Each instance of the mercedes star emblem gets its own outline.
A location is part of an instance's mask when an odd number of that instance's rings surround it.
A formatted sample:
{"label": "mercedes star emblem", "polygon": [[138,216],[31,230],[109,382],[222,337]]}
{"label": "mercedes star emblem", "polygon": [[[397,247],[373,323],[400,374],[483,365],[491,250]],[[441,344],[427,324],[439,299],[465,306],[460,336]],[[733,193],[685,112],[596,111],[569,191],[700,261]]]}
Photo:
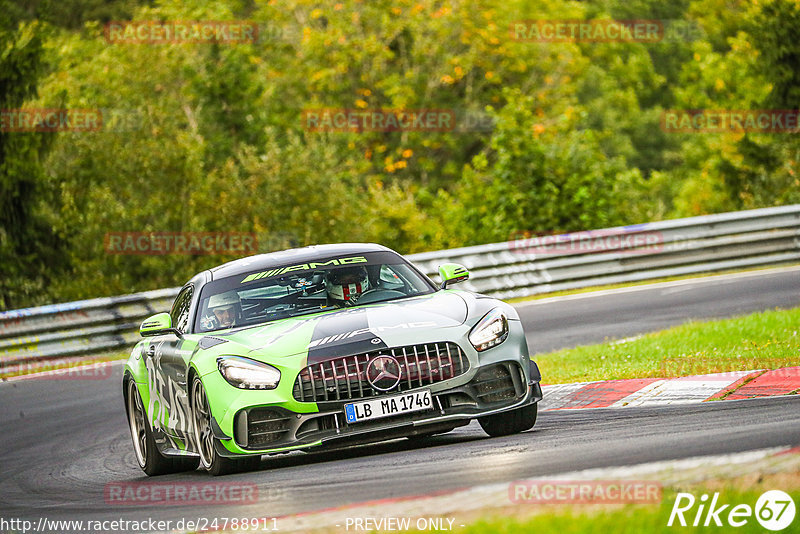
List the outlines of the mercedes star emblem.
{"label": "mercedes star emblem", "polygon": [[380,391],[388,391],[394,388],[400,383],[401,377],[401,368],[398,360],[391,356],[387,355],[379,355],[370,361],[367,366],[366,373],[367,380],[372,387]]}

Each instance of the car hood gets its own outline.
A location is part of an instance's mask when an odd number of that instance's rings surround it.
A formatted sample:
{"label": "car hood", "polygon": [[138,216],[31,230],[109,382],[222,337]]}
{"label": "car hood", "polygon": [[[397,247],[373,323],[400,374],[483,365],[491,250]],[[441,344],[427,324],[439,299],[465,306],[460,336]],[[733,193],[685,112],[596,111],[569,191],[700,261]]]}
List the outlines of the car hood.
{"label": "car hood", "polygon": [[455,292],[439,291],[433,294],[387,302],[367,305],[277,321],[273,323],[222,333],[208,334],[215,338],[232,342],[221,349],[265,361],[298,355],[308,356],[309,362],[373,351],[390,346],[403,346],[435,339],[442,340],[444,335],[439,329],[462,327],[468,315],[467,303]]}

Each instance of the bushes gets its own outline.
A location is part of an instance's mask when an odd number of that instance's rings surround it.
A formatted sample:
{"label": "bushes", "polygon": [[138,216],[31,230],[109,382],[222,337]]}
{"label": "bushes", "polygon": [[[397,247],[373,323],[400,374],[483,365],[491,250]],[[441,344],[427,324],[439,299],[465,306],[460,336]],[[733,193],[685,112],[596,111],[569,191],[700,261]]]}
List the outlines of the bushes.
{"label": "bushes", "polygon": [[[26,199],[23,220],[3,219],[0,237],[4,276],[0,309],[178,285],[195,272],[231,257],[107,255],[102,240],[108,231],[233,231],[257,233],[262,251],[322,242],[375,240],[405,253],[505,240],[515,231],[578,230],[798,201],[797,140],[781,134],[674,134],[659,130],[662,109],[696,107],[749,108],[787,103],[795,86],[790,66],[798,40],[772,37],[792,32],[796,8],[784,0],[738,8],[733,18],[725,1],[701,0],[664,7],[661,2],[471,1],[353,1],[322,6],[310,0],[250,3],[232,0],[111,3],[113,9],[139,20],[251,20],[260,24],[261,36],[257,43],[232,45],[207,43],[131,44],[106,42],[96,0],[71,0],[84,25],[69,20],[57,27],[41,23],[28,27],[40,48],[21,63],[30,70],[28,91],[9,107],[101,108],[119,120],[97,132],[59,133],[51,142],[37,134],[0,134],[9,149],[3,155],[4,199]],[[702,31],[698,40],[666,43],[538,43],[512,40],[507,29],[512,22],[526,19],[637,18],[679,18],[697,15]],[[312,132],[303,126],[302,111],[321,108],[413,110],[443,110],[484,119],[480,125],[441,131]],[[15,16],[53,20],[43,3],[39,11]],[[8,31],[2,46],[14,50]]]}

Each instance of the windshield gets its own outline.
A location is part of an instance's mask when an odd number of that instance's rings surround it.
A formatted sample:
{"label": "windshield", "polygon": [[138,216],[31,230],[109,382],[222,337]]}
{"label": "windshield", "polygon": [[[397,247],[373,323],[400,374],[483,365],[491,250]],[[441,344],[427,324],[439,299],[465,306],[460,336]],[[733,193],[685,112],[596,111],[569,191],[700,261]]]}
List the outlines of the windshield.
{"label": "windshield", "polygon": [[305,315],[329,309],[353,307],[431,293],[436,289],[401,257],[393,253],[377,252],[338,258],[326,258],[302,264],[278,265],[218,280],[205,285],[202,290],[199,309],[195,323],[195,332],[204,332],[260,324],[290,317]]}

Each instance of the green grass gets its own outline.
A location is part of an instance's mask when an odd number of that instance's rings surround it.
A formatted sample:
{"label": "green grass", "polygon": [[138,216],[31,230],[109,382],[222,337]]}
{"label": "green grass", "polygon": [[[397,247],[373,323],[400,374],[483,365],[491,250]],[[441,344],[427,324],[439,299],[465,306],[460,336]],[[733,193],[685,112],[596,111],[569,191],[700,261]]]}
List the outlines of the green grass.
{"label": "green grass", "polygon": [[549,384],[599,380],[656,377],[660,378],[763,368],[771,369],[800,365],[800,307],[785,311],[768,311],[731,319],[703,322],[693,322],[633,339],[567,349],[533,356],[542,371],[543,383]]}
{"label": "green grass", "polygon": [[[459,531],[465,534],[488,534],[521,533],[556,534],[632,533],[721,532],[735,531],[740,533],[767,532],[753,516],[747,517],[747,524],[738,528],[733,528],[727,524],[727,515],[735,505],[745,504],[753,508],[763,491],[742,491],[734,489],[718,490],[720,494],[717,506],[731,504],[719,516],[723,526],[702,527],[705,516],[703,512],[699,527],[692,527],[698,504],[684,514],[688,527],[682,527],[676,520],[671,527],[667,526],[676,495],[674,490],[664,490],[662,503],[658,505],[627,505],[621,508],[604,507],[597,505],[593,510],[582,511],[580,507],[572,507],[550,511],[545,509],[526,519],[502,517],[491,517],[472,524]],[[796,532],[800,517],[796,516],[793,523],[782,532]],[[795,503],[800,502],[800,492],[781,488],[792,496]],[[696,489],[691,491],[697,500],[704,492]],[[540,505],[539,510],[545,508]]]}

